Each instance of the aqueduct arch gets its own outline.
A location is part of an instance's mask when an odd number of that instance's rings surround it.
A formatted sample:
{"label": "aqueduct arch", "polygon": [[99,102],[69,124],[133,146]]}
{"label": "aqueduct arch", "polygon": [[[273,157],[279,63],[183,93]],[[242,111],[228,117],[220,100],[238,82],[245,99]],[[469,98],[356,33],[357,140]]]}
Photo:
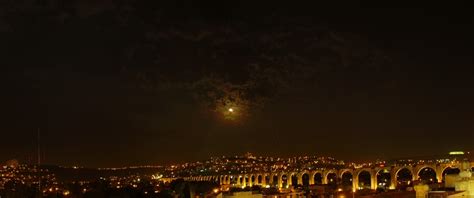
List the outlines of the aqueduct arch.
{"label": "aqueduct arch", "polygon": [[325,171],[323,175],[323,179],[322,183],[324,184],[328,184],[330,182],[328,178],[330,175],[331,174],[335,174],[337,179],[337,174],[336,170],[332,169]]}
{"label": "aqueduct arch", "polygon": [[231,184],[231,176],[227,175],[226,175],[224,180],[226,183],[227,184]]}
{"label": "aqueduct arch", "polygon": [[289,175],[288,179],[289,183],[288,181],[288,186],[296,185],[300,184],[298,182],[298,176],[297,178],[298,173],[296,172],[290,172]]}
{"label": "aqueduct arch", "polygon": [[264,178],[265,177],[261,174],[258,174],[257,173],[256,178],[254,185],[261,185],[265,183]]}
{"label": "aqueduct arch", "polygon": [[353,172],[351,171],[341,171],[340,177],[342,186],[345,187],[350,187],[352,190],[353,186]]}
{"label": "aqueduct arch", "polygon": [[273,186],[277,185],[279,188],[279,174],[277,173],[271,173],[270,175],[270,179],[269,184]]}
{"label": "aqueduct arch", "polygon": [[231,175],[230,177],[229,175],[230,184],[241,184],[239,183],[240,179],[238,175]]}
{"label": "aqueduct arch", "polygon": [[397,167],[392,169],[391,172],[391,183],[390,187],[391,189],[395,189],[398,187],[399,183],[398,178],[401,171],[405,170],[411,175],[411,179],[407,182],[412,182],[415,177],[413,173],[413,168],[410,166],[400,166],[402,167]]}
{"label": "aqueduct arch", "polygon": [[426,168],[429,168],[435,171],[436,173],[436,169],[437,170],[435,166],[424,164],[420,165],[415,166],[412,173],[413,173],[414,179],[412,180],[417,180],[419,179],[419,175],[422,170]]}
{"label": "aqueduct arch", "polygon": [[323,184],[323,172],[321,171],[315,171],[310,174],[310,182],[311,180],[313,184]]}
{"label": "aqueduct arch", "polygon": [[339,173],[338,176],[339,178],[343,178],[341,177],[346,173],[351,173],[349,174],[353,175],[353,170],[351,169],[341,169],[340,171],[339,169]]}
{"label": "aqueduct arch", "polygon": [[422,179],[420,175],[421,172],[423,171],[427,171],[431,170],[433,171],[435,175],[433,180],[435,179],[438,181],[429,181],[432,182],[437,182],[442,180],[442,176],[441,167],[439,166],[434,166],[429,164],[425,164],[423,165],[419,165],[415,166],[415,167],[414,171],[415,175],[413,175],[415,179],[413,180],[418,180]]}
{"label": "aqueduct arch", "polygon": [[382,168],[380,169],[376,169],[374,173],[375,173],[375,184],[376,188],[380,185],[382,185],[383,188],[391,188],[392,184],[391,185],[392,179],[392,175],[390,171],[390,169],[386,168]]}
{"label": "aqueduct arch", "polygon": [[245,185],[245,180],[243,175],[239,175],[237,178],[237,184],[243,186],[241,185]]}
{"label": "aqueduct arch", "polygon": [[262,184],[265,185],[271,185],[271,181],[270,183],[271,179],[271,174],[264,174],[263,177],[264,177],[263,182]]}
{"label": "aqueduct arch", "polygon": [[359,177],[361,173],[368,173],[368,174],[370,178],[370,189],[376,189],[376,176],[373,169],[368,168],[364,168],[362,169],[361,169],[354,171],[353,178],[353,189],[360,189],[359,182]]}
{"label": "aqueduct arch", "polygon": [[[448,170],[455,169],[460,172],[459,163],[441,163],[437,164],[429,163],[413,166],[409,165],[405,166],[394,165],[390,167],[377,167],[357,169],[346,168],[342,169],[324,169],[278,172],[259,172],[231,175],[198,175],[183,178],[187,181],[206,181],[215,182],[222,185],[234,185],[244,187],[258,185],[264,186],[271,185],[279,187],[284,187],[292,185],[301,185],[326,184],[330,183],[330,177],[334,183],[341,184],[347,188],[352,185],[352,189],[360,189],[361,175],[365,174],[367,180],[370,176],[370,189],[376,189],[379,184],[385,187],[390,186],[391,189],[395,189],[398,185],[410,186],[413,180],[422,178],[426,181],[426,178],[431,179],[435,182],[441,182],[446,174]],[[470,166],[465,168],[474,168],[474,162],[470,162]],[[425,173],[427,167],[430,171]],[[364,183],[368,184],[368,180]],[[419,174],[423,171],[424,174]],[[450,173],[455,174],[451,171]]]}
{"label": "aqueduct arch", "polygon": [[250,185],[251,181],[250,180],[250,176],[246,174],[244,176],[244,184],[243,182],[242,186],[246,186]]}
{"label": "aqueduct arch", "polygon": [[[298,181],[297,183],[300,185],[310,185],[312,184],[310,176],[310,173],[306,171],[301,171],[303,172],[299,172],[297,175]],[[303,182],[305,181],[303,177],[304,177],[305,174],[307,177],[308,182],[307,180],[307,182]]]}
{"label": "aqueduct arch", "polygon": [[291,183],[291,178],[290,173],[282,172],[283,173],[279,174],[278,179],[278,187],[280,188],[288,186],[286,185],[290,186],[291,185],[290,181]]}
{"label": "aqueduct arch", "polygon": [[445,183],[446,179],[446,175],[453,174],[459,174],[461,171],[461,169],[455,166],[449,167],[450,166],[446,167],[441,171],[441,174],[442,180],[437,182],[441,182]]}

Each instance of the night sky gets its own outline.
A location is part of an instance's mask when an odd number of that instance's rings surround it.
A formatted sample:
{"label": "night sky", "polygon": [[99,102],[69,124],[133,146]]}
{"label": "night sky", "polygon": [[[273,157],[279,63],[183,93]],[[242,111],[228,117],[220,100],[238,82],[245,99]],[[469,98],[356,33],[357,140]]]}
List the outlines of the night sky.
{"label": "night sky", "polygon": [[130,165],[165,164],[206,159],[212,156],[235,155],[250,152],[260,155],[284,157],[302,155],[332,156],[346,160],[367,160],[442,154],[455,150],[474,150],[474,13],[469,5],[461,3],[450,5],[371,5],[359,3],[326,5],[318,4],[235,1],[168,1],[173,3],[150,1],[72,1],[65,3],[59,0],[9,0],[0,5],[0,47],[1,83],[0,114],[1,124],[0,163],[13,158],[25,162],[35,162],[37,128],[41,130],[44,164],[79,165],[91,167],[113,167]]}

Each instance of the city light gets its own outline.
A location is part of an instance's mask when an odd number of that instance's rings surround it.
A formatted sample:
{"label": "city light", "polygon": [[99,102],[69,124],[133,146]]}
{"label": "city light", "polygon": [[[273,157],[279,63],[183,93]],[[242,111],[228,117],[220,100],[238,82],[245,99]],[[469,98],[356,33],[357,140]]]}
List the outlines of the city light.
{"label": "city light", "polygon": [[[182,178],[186,181],[217,182],[221,185],[211,189],[208,193],[219,193],[224,189],[228,190],[233,186],[247,190],[256,185],[269,190],[273,186],[279,186],[280,193],[297,192],[301,189],[293,182],[297,181],[298,185],[311,183],[310,180],[321,172],[327,171],[332,172],[355,168],[354,163],[347,163],[330,157],[305,156],[286,158],[255,156],[249,152],[239,156],[213,158],[203,161],[189,162],[179,165],[165,166],[159,171],[152,171],[146,176],[131,175],[121,176],[98,176],[101,182],[108,182],[109,187],[120,191],[129,187],[139,191],[143,190],[142,184],[153,186],[152,193],[169,187],[170,182],[181,179],[178,175],[192,175]],[[40,169],[34,166],[21,165],[17,167],[6,167],[0,168],[0,175],[3,175],[3,182],[0,178],[0,188],[4,188],[7,181],[16,179],[18,183],[31,185],[37,180],[37,171],[51,174],[42,176],[45,180],[42,190],[45,194],[70,194],[67,196],[74,196],[74,192],[68,192],[64,184],[55,179],[54,172],[46,168]],[[414,180],[429,182],[436,182],[435,178],[428,178],[420,176],[403,180],[397,172],[393,181],[386,178],[379,178],[374,186],[360,180],[357,184],[353,186],[353,191],[379,187],[391,189],[397,189],[397,185],[411,185]],[[442,162],[436,159],[409,160],[415,170],[419,170],[420,174],[430,174],[433,170],[425,167],[431,167],[430,163],[442,163],[432,166],[451,167],[459,167],[461,162],[456,157],[451,158],[443,158]],[[388,165],[383,169],[373,173],[378,177],[385,175],[381,173],[389,173],[393,170],[405,170],[411,173],[409,169],[403,168],[405,160],[401,160]],[[95,188],[90,186],[90,181],[77,181],[84,193],[93,192]],[[325,175],[320,182],[340,182],[339,178],[333,178]],[[376,167],[380,164],[371,162],[354,169],[362,169]],[[344,192],[345,185],[331,190],[335,193]],[[115,170],[101,169],[105,171],[117,171],[126,170],[126,168],[115,168]],[[312,167],[310,172],[303,167]],[[353,178],[346,178],[346,181],[353,181]],[[28,172],[33,173],[28,176]]]}
{"label": "city light", "polygon": [[0,198],[19,197],[202,197],[377,197],[382,198],[419,197],[474,197],[474,141],[473,137],[474,87],[473,68],[474,36],[474,13],[467,3],[448,1],[420,8],[410,2],[403,6],[354,3],[344,4],[289,1],[284,3],[249,1],[190,2],[122,1],[0,0],[0,46],[2,71],[1,75],[2,133],[0,160]]}
{"label": "city light", "polygon": [[453,151],[448,153],[450,154],[448,155],[464,155],[464,152],[462,151]]}

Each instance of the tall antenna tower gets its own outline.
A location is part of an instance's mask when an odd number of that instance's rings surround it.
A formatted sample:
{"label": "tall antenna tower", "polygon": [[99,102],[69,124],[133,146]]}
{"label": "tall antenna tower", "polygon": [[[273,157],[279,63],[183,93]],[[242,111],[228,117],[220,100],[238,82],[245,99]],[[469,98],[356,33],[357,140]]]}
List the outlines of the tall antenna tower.
{"label": "tall antenna tower", "polygon": [[40,128],[38,128],[37,131],[37,161],[38,167],[37,165],[38,177],[38,196],[41,197],[42,197],[41,180],[41,155],[40,134]]}

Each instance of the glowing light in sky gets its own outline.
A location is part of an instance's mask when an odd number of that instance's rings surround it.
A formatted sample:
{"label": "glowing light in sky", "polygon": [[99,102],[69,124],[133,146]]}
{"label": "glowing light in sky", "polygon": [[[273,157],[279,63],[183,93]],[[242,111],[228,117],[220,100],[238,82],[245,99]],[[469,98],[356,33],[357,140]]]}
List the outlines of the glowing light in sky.
{"label": "glowing light in sky", "polygon": [[453,151],[448,153],[450,154],[448,155],[464,155],[464,152],[462,151]]}
{"label": "glowing light in sky", "polygon": [[247,100],[244,100],[240,97],[226,97],[216,101],[216,107],[215,112],[219,113],[225,121],[226,120],[231,121],[234,123],[241,123],[245,118],[248,114],[248,109],[249,105]]}

